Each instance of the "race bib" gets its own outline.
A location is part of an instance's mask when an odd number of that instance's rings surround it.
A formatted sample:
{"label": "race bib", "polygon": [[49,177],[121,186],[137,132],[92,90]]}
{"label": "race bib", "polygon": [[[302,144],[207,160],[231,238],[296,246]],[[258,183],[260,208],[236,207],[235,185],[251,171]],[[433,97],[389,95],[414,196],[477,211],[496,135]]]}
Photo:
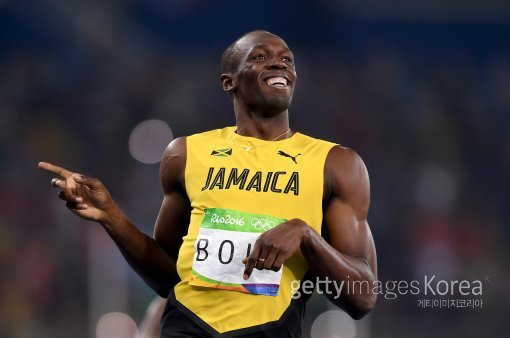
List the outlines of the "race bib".
{"label": "race bib", "polygon": [[234,210],[214,208],[206,209],[195,244],[195,251],[192,269],[192,276],[189,282],[192,285],[244,292],[246,293],[277,296],[283,269],[276,272],[269,270],[260,270],[254,269],[248,281],[243,279],[243,275],[245,267],[242,261],[245,257],[249,256],[254,247],[256,241],[260,234],[277,226],[287,220],[266,215],[252,214]]}

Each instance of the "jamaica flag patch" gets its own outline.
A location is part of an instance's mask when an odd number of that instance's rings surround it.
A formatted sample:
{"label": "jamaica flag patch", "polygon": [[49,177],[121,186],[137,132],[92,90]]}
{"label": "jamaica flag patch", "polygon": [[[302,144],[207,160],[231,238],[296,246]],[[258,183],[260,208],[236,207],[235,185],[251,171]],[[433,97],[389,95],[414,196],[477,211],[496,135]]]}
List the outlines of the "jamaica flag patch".
{"label": "jamaica flag patch", "polygon": [[221,149],[213,150],[211,153],[212,156],[224,157],[231,156],[232,154],[232,148],[227,148],[225,149]]}

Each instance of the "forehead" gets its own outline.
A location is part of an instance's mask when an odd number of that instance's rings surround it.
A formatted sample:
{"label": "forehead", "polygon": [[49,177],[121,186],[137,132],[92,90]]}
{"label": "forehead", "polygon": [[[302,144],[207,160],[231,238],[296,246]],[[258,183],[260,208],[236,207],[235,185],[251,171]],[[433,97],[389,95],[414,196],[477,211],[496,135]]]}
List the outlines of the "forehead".
{"label": "forehead", "polygon": [[255,48],[261,48],[274,49],[280,51],[291,51],[287,45],[284,40],[277,36],[269,33],[261,32],[256,32],[248,35],[240,39],[237,43],[241,53],[245,55]]}

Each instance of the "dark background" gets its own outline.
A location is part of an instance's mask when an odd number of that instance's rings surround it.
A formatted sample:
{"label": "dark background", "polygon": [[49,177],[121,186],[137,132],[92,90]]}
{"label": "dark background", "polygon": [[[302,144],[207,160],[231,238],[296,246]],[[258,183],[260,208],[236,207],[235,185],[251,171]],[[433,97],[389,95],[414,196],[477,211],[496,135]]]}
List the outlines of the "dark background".
{"label": "dark background", "polygon": [[[510,149],[510,2],[501,0],[415,1],[332,0],[246,3],[239,1],[184,0],[68,1],[60,0],[0,1],[0,337],[93,337],[96,323],[103,313],[121,311],[140,323],[147,305],[155,295],[129,268],[100,226],[80,220],[66,210],[49,184],[51,177],[36,168],[37,161],[50,161],[103,180],[129,216],[144,232],[151,233],[161,198],[157,164],[144,164],[131,157],[127,142],[134,127],[148,118],[166,121],[175,137],[235,124],[231,103],[219,86],[219,61],[222,51],[237,37],[253,29],[266,29],[283,37],[295,53],[299,80],[290,113],[292,129],[354,148],[365,161],[371,177],[372,201],[369,218],[378,251],[380,281],[423,281],[425,276],[436,276],[436,280],[482,281],[483,295],[400,295],[396,300],[380,296],[372,315],[356,323],[359,337],[505,337],[510,301],[508,258],[510,207],[509,187]],[[484,305],[473,308],[420,308],[420,299],[479,299]],[[312,320],[331,305],[314,297],[303,330],[308,337]]]}

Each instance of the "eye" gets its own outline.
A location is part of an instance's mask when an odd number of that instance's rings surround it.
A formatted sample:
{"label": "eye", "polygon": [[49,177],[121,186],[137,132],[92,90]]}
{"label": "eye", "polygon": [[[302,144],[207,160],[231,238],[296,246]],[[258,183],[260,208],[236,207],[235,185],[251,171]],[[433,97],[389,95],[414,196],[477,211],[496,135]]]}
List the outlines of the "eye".
{"label": "eye", "polygon": [[292,57],[286,56],[285,55],[282,60],[287,63],[292,64],[294,64],[294,61]]}
{"label": "eye", "polygon": [[255,60],[261,61],[266,59],[266,56],[262,54],[257,54],[253,56],[252,59]]}

